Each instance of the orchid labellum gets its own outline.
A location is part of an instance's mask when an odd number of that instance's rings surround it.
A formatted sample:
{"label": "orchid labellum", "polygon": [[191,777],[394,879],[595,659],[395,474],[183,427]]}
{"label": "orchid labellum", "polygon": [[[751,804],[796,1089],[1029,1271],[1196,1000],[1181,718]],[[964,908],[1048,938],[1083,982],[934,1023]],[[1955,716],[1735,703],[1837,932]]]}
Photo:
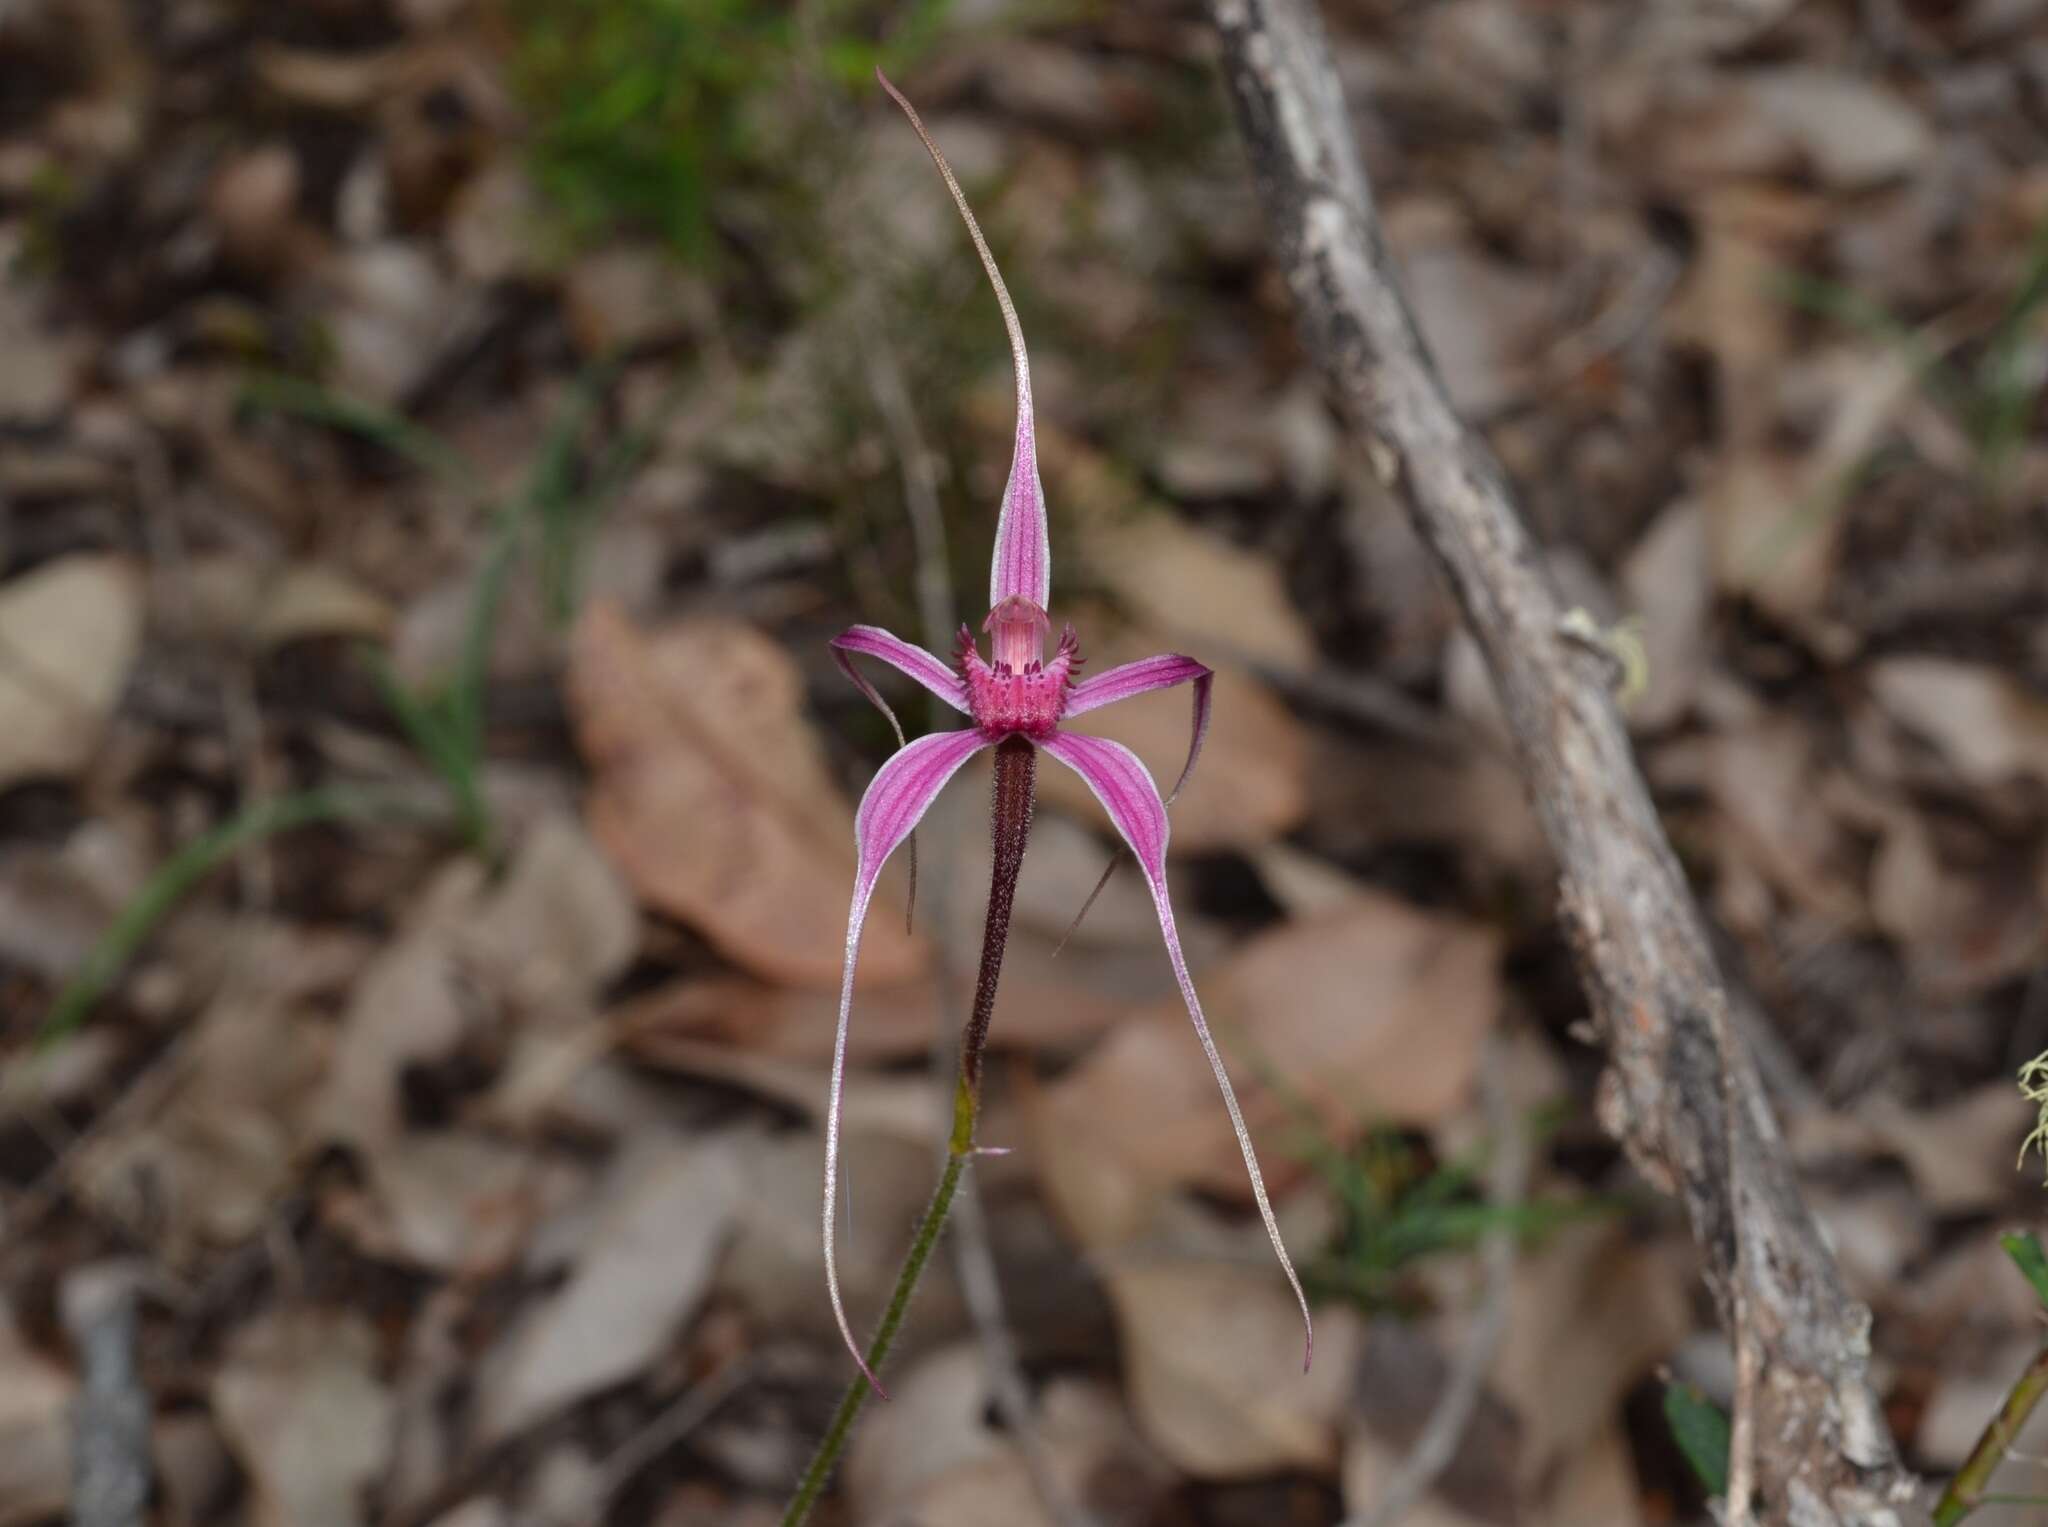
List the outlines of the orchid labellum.
{"label": "orchid labellum", "polygon": [[905,745],[877,772],[856,816],[857,869],[849,919],[828,1112],[823,1221],[824,1252],[831,1303],[842,1335],[872,1382],[844,1310],[834,1250],[841,1103],[855,966],[865,917],[883,865],[910,834],[945,784],[979,751],[996,749],[995,821],[996,859],[980,982],[964,1045],[964,1086],[976,1087],[1016,876],[1029,826],[1036,753],[1042,751],[1081,776],[1103,807],[1146,878],[1174,975],[1231,1119],[1265,1228],[1308,1325],[1308,1302],[1284,1247],[1245,1123],[1188,973],[1166,885],[1167,804],[1138,756],[1119,743],[1066,729],[1071,720],[1120,700],[1186,683],[1192,687],[1192,740],[1180,783],[1184,785],[1199,756],[1209,717],[1212,670],[1190,657],[1165,653],[1083,679],[1077,634],[1067,625],[1048,659],[1050,563],[1047,511],[1036,460],[1029,362],[1019,322],[1000,272],[951,169],[907,100],[884,78],[881,83],[909,118],[943,177],[993,286],[1012,350],[1018,403],[1014,455],[1000,510],[991,569],[986,659],[965,624],[952,663],[875,626],[853,626],[831,642],[841,667],[870,700],[888,714],[887,704],[850,661],[855,654],[880,659],[968,718],[965,729],[923,736]]}

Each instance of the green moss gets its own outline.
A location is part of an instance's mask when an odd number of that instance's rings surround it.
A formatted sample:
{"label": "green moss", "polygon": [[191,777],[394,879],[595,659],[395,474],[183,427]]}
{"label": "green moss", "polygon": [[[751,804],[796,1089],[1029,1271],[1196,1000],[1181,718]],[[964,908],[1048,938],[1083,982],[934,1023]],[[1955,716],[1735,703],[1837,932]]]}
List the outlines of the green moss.
{"label": "green moss", "polygon": [[537,181],[561,211],[572,239],[586,242],[626,231],[657,235],[685,260],[703,263],[716,252],[713,206],[735,190],[788,191],[801,159],[801,144],[790,141],[790,103],[801,98],[800,86],[847,90],[864,84],[876,65],[899,65],[930,45],[950,0],[920,0],[882,29],[890,9],[868,0],[828,0],[808,10],[743,0],[510,0],[514,81],[532,121],[532,164]]}

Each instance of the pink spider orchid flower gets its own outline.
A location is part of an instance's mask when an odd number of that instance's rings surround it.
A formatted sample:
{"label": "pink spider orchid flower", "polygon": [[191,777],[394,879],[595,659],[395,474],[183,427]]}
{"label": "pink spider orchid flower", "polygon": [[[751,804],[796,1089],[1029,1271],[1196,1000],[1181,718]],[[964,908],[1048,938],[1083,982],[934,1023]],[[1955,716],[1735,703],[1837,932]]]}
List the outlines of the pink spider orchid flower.
{"label": "pink spider orchid flower", "polygon": [[[1004,761],[1022,752],[1022,800],[1013,834],[1018,859],[1029,818],[1030,748],[1045,752],[1080,775],[1105,810],[1146,877],[1173,972],[1235,1131],[1264,1227],[1302,1311],[1307,1338],[1304,1369],[1314,1347],[1307,1299],[1282,1240],[1242,1114],[1193,986],[1176,928],[1166,881],[1168,806],[1142,761],[1123,744],[1065,729],[1069,720],[1124,699],[1185,683],[1193,685],[1193,736],[1175,796],[1195,766],[1208,724],[1212,670],[1190,656],[1155,655],[1082,680],[1077,634],[1067,625],[1048,661],[1050,558],[1047,511],[1036,460],[1029,364],[1020,324],[1001,274],[952,171],[910,103],[877,71],[878,77],[923,141],[951,194],[994,289],[1012,350],[1017,398],[1014,456],[1000,511],[991,569],[988,659],[963,623],[953,664],[876,626],[854,625],[830,643],[842,670],[903,734],[885,700],[851,663],[853,653],[880,659],[968,718],[967,728],[924,736],[901,747],[876,774],[856,814],[857,870],[849,918],[828,1108],[823,1221],[824,1256],[832,1309],[849,1350],[880,1393],[851,1329],[842,1300],[834,1248],[841,1106],[854,973],[863,924],[878,877],[891,854],[907,839],[948,780],[983,749],[998,748],[998,810],[1004,812]],[[978,1011],[968,1033],[967,1064],[972,1078],[987,1014]],[[990,928],[998,940],[1007,926],[1008,905],[991,911]],[[992,978],[983,984],[992,1007]]]}

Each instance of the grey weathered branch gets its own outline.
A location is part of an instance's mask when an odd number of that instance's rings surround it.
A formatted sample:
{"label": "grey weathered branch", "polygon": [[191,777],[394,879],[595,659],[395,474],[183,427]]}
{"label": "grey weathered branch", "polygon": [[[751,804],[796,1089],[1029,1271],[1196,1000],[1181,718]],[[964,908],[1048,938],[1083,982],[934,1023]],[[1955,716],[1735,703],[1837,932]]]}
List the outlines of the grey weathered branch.
{"label": "grey weathered branch", "polygon": [[[1869,1313],[1848,1296],[1803,1201],[1751,1057],[1736,1032],[1702,917],[1650,800],[1611,694],[1609,664],[1567,620],[1542,558],[1488,449],[1455,416],[1401,292],[1349,122],[1325,33],[1309,0],[1211,0],[1229,88],[1306,343],[1347,422],[1433,552],[1484,654],[1512,731],[1517,761],[1560,869],[1562,919],[1611,1061],[1602,1089],[1602,1117],[1643,1174],[1682,1200],[1719,1313],[1739,1352],[1754,1354],[1756,1379],[1738,1399],[1737,1437],[1752,1439],[1758,1511],[1772,1523],[1892,1525],[1923,1519],[1867,1379]],[[1749,1502],[1736,1501],[1728,1520],[1749,1520]]]}

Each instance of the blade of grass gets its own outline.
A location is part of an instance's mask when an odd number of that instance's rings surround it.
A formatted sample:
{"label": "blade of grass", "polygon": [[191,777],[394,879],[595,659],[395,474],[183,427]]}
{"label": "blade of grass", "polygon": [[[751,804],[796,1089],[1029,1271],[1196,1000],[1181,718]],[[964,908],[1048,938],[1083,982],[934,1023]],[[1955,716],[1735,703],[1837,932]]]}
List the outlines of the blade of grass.
{"label": "blade of grass", "polygon": [[243,379],[238,400],[245,406],[281,412],[360,436],[432,474],[477,503],[488,499],[488,492],[479,473],[465,457],[434,433],[391,411],[300,378],[263,372]]}
{"label": "blade of grass", "polygon": [[1789,305],[1829,319],[1897,348],[1905,357],[1918,380],[1958,419],[1968,419],[1971,411],[1971,389],[1947,367],[1942,350],[1929,342],[1925,335],[1907,325],[1872,300],[1852,288],[1796,270],[1782,270],[1772,278],[1772,290]]}
{"label": "blade of grass", "polygon": [[2007,474],[2024,441],[2044,382],[2029,366],[2030,324],[2048,296],[2048,217],[2036,226],[2020,282],[1994,329],[1978,370],[1983,401],[1979,412],[1977,439],[1994,496],[2002,497]]}
{"label": "blade of grass", "polygon": [[456,800],[458,821],[464,840],[480,851],[488,845],[493,825],[481,783],[482,761],[458,732],[442,698],[418,694],[404,683],[383,653],[371,647],[364,655],[374,682],[406,737],[440,777]]}
{"label": "blade of grass", "polygon": [[417,811],[417,806],[388,793],[340,787],[322,787],[256,803],[175,851],[123,907],[59,993],[36,1037],[39,1049],[61,1040],[79,1025],[159,925],[188,892],[247,845],[308,825]]}

